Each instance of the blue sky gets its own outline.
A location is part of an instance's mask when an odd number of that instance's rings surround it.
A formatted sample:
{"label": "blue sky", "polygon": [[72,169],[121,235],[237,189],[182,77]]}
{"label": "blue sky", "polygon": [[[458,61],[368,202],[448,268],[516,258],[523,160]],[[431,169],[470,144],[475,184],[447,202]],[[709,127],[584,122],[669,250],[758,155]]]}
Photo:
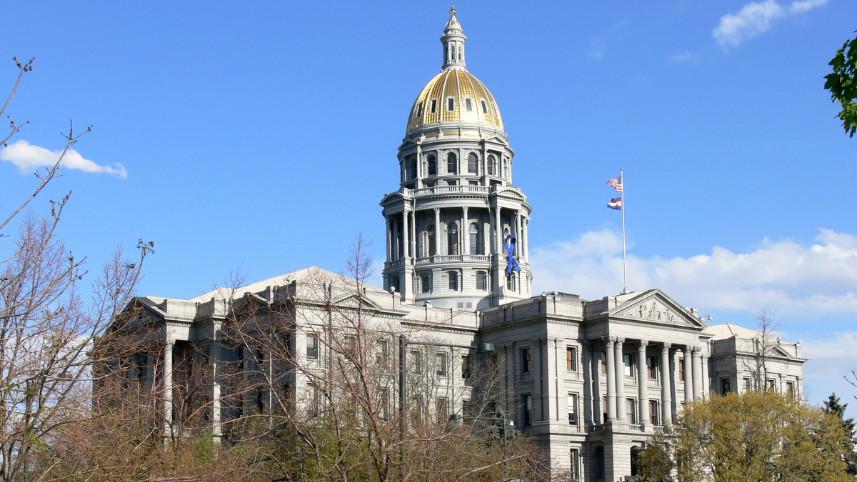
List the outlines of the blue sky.
{"label": "blue sky", "polygon": [[[621,290],[619,217],[604,206],[611,193],[604,182],[621,167],[625,168],[632,288],[658,286],[713,317],[713,322],[732,321],[753,327],[758,310],[770,310],[785,338],[802,341],[807,356],[808,395],[816,401],[834,389],[847,396],[857,393],[840,379],[857,361],[857,218],[852,212],[857,142],[843,134],[823,82],[829,58],[857,27],[857,3],[845,0],[681,1],[667,2],[457,2],[468,43],[468,66],[496,95],[515,150],[515,183],[524,189],[535,207],[531,228],[537,291],[560,289],[598,298]],[[73,189],[73,199],[61,233],[75,253],[89,256],[93,272],[117,244],[132,249],[138,238],[156,240],[158,252],[149,260],[140,293],[188,298],[210,289],[238,269],[251,281],[313,264],[340,271],[353,237],[363,231],[377,260],[383,257],[383,221],[378,203],[383,193],[397,189],[396,152],[411,103],[424,84],[441,68],[440,36],[449,5],[443,2],[141,2],[96,2],[16,2],[4,7],[5,29],[0,58],[36,56],[36,62],[11,110],[17,119],[32,122],[16,139],[25,143],[16,168],[9,152],[0,152],[0,212],[6,212],[34,186],[30,161],[63,143],[58,133],[72,118],[78,125],[95,124],[95,131],[80,142],[78,166],[98,173],[69,168],[34,205],[34,213],[45,212],[47,201]],[[0,88],[10,86],[16,71],[11,62],[0,64]]]}

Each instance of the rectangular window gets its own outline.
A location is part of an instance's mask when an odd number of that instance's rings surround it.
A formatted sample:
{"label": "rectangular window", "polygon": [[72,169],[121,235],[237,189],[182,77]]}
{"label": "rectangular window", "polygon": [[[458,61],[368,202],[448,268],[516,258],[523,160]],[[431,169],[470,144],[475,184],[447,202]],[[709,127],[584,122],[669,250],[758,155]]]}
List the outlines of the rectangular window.
{"label": "rectangular window", "polygon": [[463,421],[466,422],[472,421],[473,417],[476,415],[474,403],[470,400],[462,400],[462,409]]}
{"label": "rectangular window", "polygon": [[635,377],[635,362],[634,357],[630,354],[623,354],[623,358],[624,376],[629,377]]}
{"label": "rectangular window", "polygon": [[411,398],[410,415],[412,424],[416,425],[420,424],[423,419],[423,400],[421,395],[416,395]]}
{"label": "rectangular window", "polygon": [[321,394],[318,386],[310,382],[309,386],[311,397],[309,410],[309,414],[311,417],[315,417],[319,415],[321,410]]}
{"label": "rectangular window", "polygon": [[795,390],[795,386],[793,382],[791,381],[787,381],[786,384],[786,391],[787,395],[794,398],[796,394]]}
{"label": "rectangular window", "polygon": [[307,338],[306,354],[307,358],[314,359],[318,359],[319,343],[319,338],[315,335],[308,335]]}
{"label": "rectangular window", "polygon": [[471,371],[470,362],[470,357],[467,355],[463,355],[461,362],[461,367],[462,379],[466,379],[470,378]]}
{"label": "rectangular window", "polygon": [[731,392],[731,380],[728,378],[721,378],[720,381],[720,391],[721,395],[724,395],[730,392]]}
{"label": "rectangular window", "polygon": [[436,405],[435,409],[437,422],[439,424],[446,424],[449,420],[449,400],[444,397],[440,397],[436,399]]}
{"label": "rectangular window", "polygon": [[602,396],[601,401],[602,420],[601,418],[602,423],[606,423],[608,419],[608,415],[607,400],[606,396]]}
{"label": "rectangular window", "polygon": [[470,98],[467,98],[465,99],[466,109],[469,112],[473,111],[472,110],[472,103]]}
{"label": "rectangular window", "polygon": [[580,451],[576,448],[571,448],[570,451],[570,475],[572,481],[576,481],[580,480]]}
{"label": "rectangular window", "polygon": [[389,360],[389,343],[387,339],[378,340],[378,347],[376,357],[376,365],[379,367],[384,367],[388,366]]}
{"label": "rectangular window", "polygon": [[567,401],[568,407],[568,421],[569,425],[578,425],[578,394],[574,393],[568,393],[568,397]]}
{"label": "rectangular window", "polygon": [[651,356],[647,358],[648,378],[651,380],[657,380],[658,374],[658,360],[656,356]]}
{"label": "rectangular window", "polygon": [[679,381],[684,382],[685,380],[685,369],[684,358],[679,358],[677,362],[678,364],[679,377]]}
{"label": "rectangular window", "polygon": [[379,417],[383,420],[387,420],[389,416],[389,405],[390,407],[389,390],[385,387],[380,390],[380,397],[379,404],[380,402],[379,413]]}
{"label": "rectangular window", "polygon": [[776,384],[774,379],[768,379],[767,381],[766,388],[770,391],[776,391]]}
{"label": "rectangular window", "polygon": [[483,113],[485,114],[489,113],[488,112],[487,104],[485,100],[481,100],[481,104]]}
{"label": "rectangular window", "polygon": [[531,355],[531,349],[527,348],[523,348],[521,351],[521,369],[522,373],[529,373],[530,369]]}
{"label": "rectangular window", "polygon": [[453,111],[454,109],[454,98],[450,97],[447,100],[447,110],[449,111]]}
{"label": "rectangular window", "polygon": [[409,352],[410,364],[410,369],[411,373],[416,374],[422,374],[422,365],[421,352],[417,350],[413,350]]}
{"label": "rectangular window", "polygon": [[566,367],[567,371],[571,371],[576,372],[577,370],[577,351],[576,347],[567,346],[566,351]]}
{"label": "rectangular window", "polygon": [[525,427],[530,426],[532,422],[532,398],[530,394],[522,394],[521,397],[522,421],[522,426]]}
{"label": "rectangular window", "polygon": [[649,400],[649,410],[650,418],[652,425],[656,426],[660,426],[660,415],[659,404],[657,400]]}
{"label": "rectangular window", "polygon": [[437,352],[436,355],[436,372],[437,376],[442,377],[447,377],[447,354],[443,352]]}
{"label": "rectangular window", "polygon": [[350,357],[354,357],[356,350],[356,337],[352,335],[347,335],[344,337],[343,344],[344,354]]}
{"label": "rectangular window", "polygon": [[437,100],[435,99],[434,98],[431,102],[431,112],[433,115],[436,111]]}
{"label": "rectangular window", "polygon": [[626,413],[627,417],[626,417],[630,424],[637,424],[637,413],[636,400],[629,397],[626,401]]}
{"label": "rectangular window", "polygon": [[750,378],[746,377],[744,378],[743,379],[743,392],[747,392],[752,390],[752,382]]}

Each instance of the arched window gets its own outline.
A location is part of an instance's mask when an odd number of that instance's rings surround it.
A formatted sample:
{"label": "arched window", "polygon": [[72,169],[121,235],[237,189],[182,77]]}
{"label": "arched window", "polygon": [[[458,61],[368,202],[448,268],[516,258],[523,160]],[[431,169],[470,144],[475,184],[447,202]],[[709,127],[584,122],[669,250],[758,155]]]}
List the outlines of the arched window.
{"label": "arched window", "polygon": [[487,291],[487,274],[481,270],[476,273],[476,290]]}
{"label": "arched window", "polygon": [[484,248],[479,231],[479,227],[477,223],[471,223],[469,227],[469,242],[470,254],[483,254],[483,248]]}
{"label": "arched window", "polygon": [[506,285],[507,289],[511,291],[515,291],[516,289],[516,282],[515,284],[516,278],[515,274],[514,272],[506,276]]}
{"label": "arched window", "polygon": [[426,228],[424,232],[423,238],[422,248],[421,252],[423,257],[431,256],[435,255],[435,228],[433,224],[429,224]]}
{"label": "arched window", "polygon": [[509,161],[506,157],[505,159],[504,157],[502,165],[503,167],[503,171],[502,175],[503,177],[508,179],[509,175]]}
{"label": "arched window", "polygon": [[447,156],[447,174],[457,174],[457,156],[453,153],[449,153]]}
{"label": "arched window", "polygon": [[450,291],[458,291],[459,287],[458,278],[458,273],[454,271],[450,271],[448,274],[448,287]]}
{"label": "arched window", "polygon": [[478,156],[474,153],[470,153],[468,157],[468,174],[478,174]]}
{"label": "arched window", "polygon": [[488,159],[488,165],[487,169],[488,171],[488,175],[494,176],[497,172],[497,162],[495,156],[489,154]]}
{"label": "arched window", "polygon": [[420,277],[420,289],[421,293],[430,293],[432,286],[432,281],[431,274],[421,274]]}
{"label": "arched window", "polygon": [[437,176],[437,162],[435,154],[430,154],[427,161],[428,167],[427,165],[428,176]]}
{"label": "arched window", "polygon": [[450,255],[459,255],[459,234],[458,229],[455,223],[450,223],[447,228],[448,245],[447,254]]}

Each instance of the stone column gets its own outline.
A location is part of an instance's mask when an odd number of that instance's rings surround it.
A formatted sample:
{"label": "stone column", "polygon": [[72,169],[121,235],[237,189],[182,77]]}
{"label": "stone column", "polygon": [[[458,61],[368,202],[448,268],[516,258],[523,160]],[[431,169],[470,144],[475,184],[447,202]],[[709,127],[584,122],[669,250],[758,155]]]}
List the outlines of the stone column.
{"label": "stone column", "polygon": [[703,392],[702,389],[702,379],[701,356],[701,348],[698,346],[694,346],[692,352],[693,385],[693,390],[694,400],[701,400]]}
{"label": "stone column", "polygon": [[436,255],[440,255],[441,253],[440,249],[441,243],[440,244],[441,235],[440,208],[434,208],[435,224],[435,251],[434,249]]}
{"label": "stone column", "polygon": [[401,259],[401,239],[399,235],[399,228],[397,219],[395,217],[391,217],[392,229],[392,238],[394,242],[393,251],[393,258],[396,262]]}
{"label": "stone column", "polygon": [[214,326],[214,339],[210,341],[209,356],[212,389],[211,392],[211,412],[212,432],[214,436],[218,438],[222,436],[221,417],[221,387],[219,377],[220,349],[220,345],[217,339],[217,333],[219,330],[219,322]]}
{"label": "stone column", "polygon": [[592,407],[592,378],[590,368],[591,370],[591,352],[590,347],[586,344],[581,344],[582,356],[582,362],[583,388],[583,417],[580,423],[585,428],[587,423],[591,423],[594,419]]}
{"label": "stone column", "polygon": [[163,405],[164,427],[164,433],[165,437],[172,437],[173,408],[173,385],[172,381],[173,363],[173,356],[174,340],[167,339],[164,347],[163,374]]}
{"label": "stone column", "polygon": [[463,249],[462,254],[471,254],[470,240],[469,233],[468,211],[468,207],[464,206],[462,209],[462,220],[461,224],[462,226],[461,230],[462,242]]}
{"label": "stone column", "polygon": [[503,235],[501,223],[501,214],[499,204],[495,209],[495,221],[494,226],[495,238],[496,246],[495,244],[496,253],[502,256],[503,250],[502,248],[503,244]]}
{"label": "stone column", "polygon": [[685,399],[686,403],[693,401],[693,383],[692,376],[693,372],[692,353],[692,346],[688,345],[684,355],[684,377]]}
{"label": "stone column", "polygon": [[390,220],[389,216],[385,216],[386,223],[387,239],[387,261],[390,262],[393,260],[392,253],[392,245],[393,247],[392,238],[392,229]]}
{"label": "stone column", "polygon": [[406,260],[410,255],[409,251],[410,245],[409,237],[410,233],[409,224],[409,213],[407,209],[404,209],[402,218],[403,222],[402,226],[403,238],[402,244],[403,256]]}
{"label": "stone column", "polygon": [[528,247],[529,243],[528,230],[529,220],[526,216],[524,219],[523,236],[524,242],[523,247],[524,245],[524,259],[528,264]]}
{"label": "stone column", "polygon": [[677,415],[680,410],[680,398],[678,389],[679,379],[678,375],[680,363],[682,363],[679,358],[682,358],[683,353],[681,349],[677,349],[673,354],[673,365],[672,370],[674,384],[671,388],[674,396],[673,399],[675,401],[676,409],[674,413]]}
{"label": "stone column", "polygon": [[672,399],[671,380],[669,352],[671,344],[667,343],[663,343],[661,350],[661,365],[660,369],[661,381],[661,394],[662,416],[662,425],[668,425],[672,423]]}
{"label": "stone column", "polygon": [[[703,349],[700,354],[701,355],[702,383],[702,399],[705,400],[710,397],[710,383],[708,369],[708,359],[707,350]],[[737,385],[736,389],[737,392]]]}
{"label": "stone column", "polygon": [[624,338],[617,337],[614,345],[616,364],[616,412],[618,420],[626,421],[625,418],[624,408],[626,403],[624,393],[624,370],[623,347]]}
{"label": "stone column", "polygon": [[607,366],[607,407],[608,421],[616,420],[616,399],[615,388],[616,384],[615,377],[615,364],[614,337],[609,337],[606,342]]}
{"label": "stone column", "polygon": [[648,340],[641,340],[639,345],[638,358],[638,379],[639,389],[638,400],[639,406],[640,422],[644,427],[649,425],[650,421],[649,415],[648,396],[648,372],[646,364],[646,351]]}
{"label": "stone column", "polygon": [[591,374],[593,415],[592,419],[594,423],[599,424],[606,422],[605,420],[602,420],[602,415],[606,407],[603,407],[601,400],[599,355],[600,349],[595,343],[589,345],[590,347],[590,365],[589,369]]}
{"label": "stone column", "polygon": [[515,253],[516,257],[521,258],[521,245],[522,241],[521,230],[521,218],[520,211],[515,211],[515,227],[514,225],[515,232],[516,244],[515,249]]}
{"label": "stone column", "polygon": [[416,249],[416,215],[415,211],[410,212],[411,220],[410,224],[411,230],[411,234],[410,238],[411,242],[411,256],[415,258],[418,256]]}

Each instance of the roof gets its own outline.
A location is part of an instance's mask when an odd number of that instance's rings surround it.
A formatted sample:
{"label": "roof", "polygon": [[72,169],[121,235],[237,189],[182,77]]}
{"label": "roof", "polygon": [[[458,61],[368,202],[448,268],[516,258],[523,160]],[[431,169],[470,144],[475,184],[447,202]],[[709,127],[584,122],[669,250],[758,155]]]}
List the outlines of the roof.
{"label": "roof", "polygon": [[719,340],[733,337],[744,338],[755,338],[759,336],[759,332],[730,323],[721,323],[723,324],[711,325],[705,328],[704,332],[713,336],[712,340]]}
{"label": "roof", "polygon": [[214,298],[223,299],[228,297],[235,298],[241,297],[246,293],[252,293],[259,292],[270,286],[279,286],[286,285],[294,281],[310,281],[314,280],[325,281],[341,279],[343,275],[315,266],[310,266],[290,272],[282,274],[246,285],[235,288],[225,287],[219,287],[190,299],[190,301],[197,302],[206,302]]}

